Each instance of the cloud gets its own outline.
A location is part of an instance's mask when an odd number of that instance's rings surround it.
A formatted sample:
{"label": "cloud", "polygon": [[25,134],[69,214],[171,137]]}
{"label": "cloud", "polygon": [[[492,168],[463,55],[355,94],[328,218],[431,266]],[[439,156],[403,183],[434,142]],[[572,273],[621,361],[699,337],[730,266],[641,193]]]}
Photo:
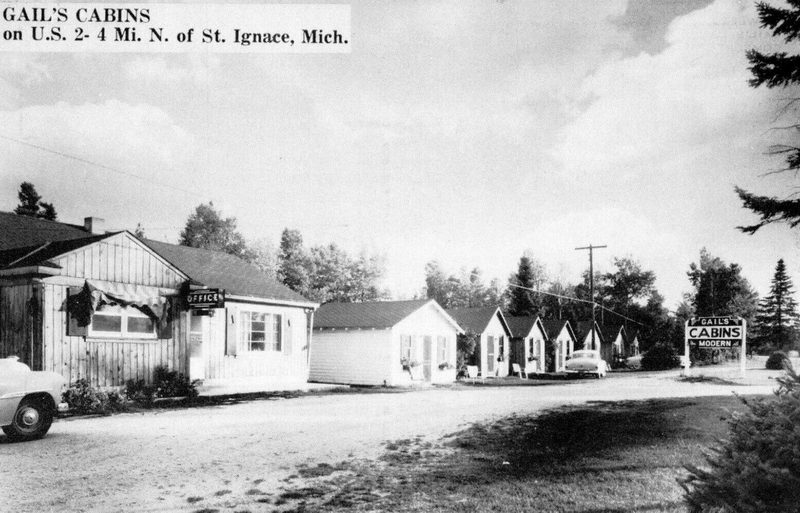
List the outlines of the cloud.
{"label": "cloud", "polygon": [[47,68],[36,54],[1,53],[0,58],[0,108],[13,108],[21,104],[24,89],[37,85],[49,79],[50,75]]}
{"label": "cloud", "polygon": [[604,64],[583,81],[579,100],[589,104],[573,121],[563,128],[553,154],[561,162],[566,173],[581,176],[596,174],[604,175],[632,168],[644,172],[647,164],[668,160],[671,156],[709,146],[736,146],[737,142],[752,139],[753,125],[764,124],[769,117],[764,94],[749,87],[745,51],[759,42],[757,19],[752,5],[726,1],[719,1],[709,7],[676,19],[668,29],[666,50],[656,55],[644,53]]}
{"label": "cloud", "polygon": [[145,84],[166,87],[182,87],[188,84],[196,86],[204,86],[208,84],[211,76],[218,71],[221,63],[220,57],[212,54],[206,55],[191,53],[186,55],[171,56],[167,57],[159,55],[140,55],[127,60],[123,65],[123,71],[127,79],[133,84]]}

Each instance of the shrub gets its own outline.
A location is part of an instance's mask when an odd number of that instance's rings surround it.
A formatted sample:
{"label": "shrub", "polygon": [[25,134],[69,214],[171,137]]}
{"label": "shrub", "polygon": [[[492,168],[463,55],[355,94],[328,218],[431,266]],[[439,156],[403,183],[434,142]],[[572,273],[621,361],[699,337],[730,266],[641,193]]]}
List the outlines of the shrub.
{"label": "shrub", "polygon": [[154,402],[156,398],[177,397],[184,397],[193,398],[197,397],[198,393],[196,386],[198,381],[192,381],[185,375],[176,371],[171,371],[162,366],[158,366],[154,371],[154,380],[153,384],[148,384],[143,380],[127,380],[125,387],[125,394],[127,398],[145,406],[150,406]]}
{"label": "shrub", "polygon": [[642,370],[664,370],[676,368],[680,365],[680,359],[672,347],[664,345],[655,345],[642,356],[641,363]]}
{"label": "shrub", "polygon": [[785,353],[781,351],[776,351],[771,353],[767,360],[765,365],[766,369],[773,370],[783,370],[787,366],[791,367],[791,362]]}
{"label": "shrub", "polygon": [[71,411],[82,414],[100,413],[106,414],[116,411],[124,410],[126,406],[124,398],[117,391],[105,392],[92,387],[87,379],[80,379],[75,382],[63,393],[62,400],[68,404]]}
{"label": "shrub", "polygon": [[160,366],[155,368],[154,379],[157,389],[157,397],[187,397],[192,398],[197,397],[198,394],[196,386],[198,381],[192,381],[185,375],[176,371],[169,371],[166,367]]}
{"label": "shrub", "polygon": [[145,380],[131,380],[126,381],[125,388],[125,396],[130,400],[134,401],[140,405],[149,406],[153,403],[157,394],[157,387],[154,385],[150,385],[146,384]]}
{"label": "shrub", "polygon": [[779,513],[800,511],[800,439],[797,435],[800,425],[800,377],[792,370],[787,368],[787,375],[779,380],[781,384],[777,399],[742,400],[748,407],[748,411],[733,415],[730,421],[730,432],[727,440],[708,457],[708,470],[687,465],[690,475],[680,483],[686,492],[685,497],[691,513]]}

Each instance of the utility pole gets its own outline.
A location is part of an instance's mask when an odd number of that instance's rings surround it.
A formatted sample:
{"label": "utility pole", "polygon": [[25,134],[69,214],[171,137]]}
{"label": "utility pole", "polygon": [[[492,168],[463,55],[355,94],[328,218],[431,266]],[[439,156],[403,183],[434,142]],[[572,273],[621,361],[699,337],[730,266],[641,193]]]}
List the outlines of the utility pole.
{"label": "utility pole", "polygon": [[594,289],[593,259],[593,249],[607,248],[607,245],[597,246],[593,246],[590,242],[590,246],[575,248],[575,250],[588,250],[589,252],[590,267],[589,271],[590,283],[590,297],[592,309],[591,311],[592,315],[592,324],[591,328],[592,340],[592,349],[595,349],[595,329],[596,321],[595,312]]}

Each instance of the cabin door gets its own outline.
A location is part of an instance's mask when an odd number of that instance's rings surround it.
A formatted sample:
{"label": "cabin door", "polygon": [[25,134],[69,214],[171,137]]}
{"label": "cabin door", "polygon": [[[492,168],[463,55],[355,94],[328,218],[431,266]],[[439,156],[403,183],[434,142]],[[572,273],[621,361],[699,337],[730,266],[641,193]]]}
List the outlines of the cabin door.
{"label": "cabin door", "polygon": [[515,363],[519,364],[521,368],[526,368],[525,347],[525,339],[511,339],[511,352],[509,364],[509,373],[512,374],[513,373],[513,369],[512,365]]}
{"label": "cabin door", "polygon": [[483,377],[490,376],[495,376],[495,363],[496,365],[495,356],[495,340],[493,336],[487,336],[487,372]]}
{"label": "cabin door", "polygon": [[423,341],[423,377],[425,381],[431,381],[432,377],[432,336],[424,336]]}
{"label": "cabin door", "polygon": [[189,376],[190,380],[205,379],[205,347],[207,344],[209,333],[209,317],[205,316],[195,315],[195,312],[189,312],[190,324],[188,348],[189,360]]}

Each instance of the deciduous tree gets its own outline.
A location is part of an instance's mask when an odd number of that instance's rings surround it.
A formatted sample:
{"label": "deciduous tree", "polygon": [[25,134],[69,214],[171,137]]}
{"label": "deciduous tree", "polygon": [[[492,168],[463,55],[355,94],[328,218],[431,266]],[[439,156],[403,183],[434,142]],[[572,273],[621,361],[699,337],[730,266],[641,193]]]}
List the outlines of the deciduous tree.
{"label": "deciduous tree", "polygon": [[474,268],[470,271],[462,270],[459,276],[447,273],[439,262],[434,260],[427,263],[425,269],[425,296],[436,301],[444,308],[480,307],[485,306],[501,306],[500,290],[499,281],[493,280],[488,286],[483,282],[482,271],[478,268]]}
{"label": "deciduous tree", "polygon": [[287,228],[283,230],[281,237],[278,261],[278,280],[291,289],[303,295],[307,295],[310,287],[311,271],[311,260],[304,247],[301,232]]}
{"label": "deciduous tree", "polygon": [[237,220],[233,217],[223,218],[213,205],[213,201],[206,204],[202,204],[196,207],[195,212],[190,215],[180,235],[179,244],[187,246],[226,252],[241,257],[246,257],[246,243],[244,238],[236,229]]}
{"label": "deciduous tree", "polygon": [[740,266],[735,263],[728,264],[719,258],[711,255],[704,247],[701,251],[699,263],[691,263],[688,275],[695,291],[691,298],[691,302],[696,316],[741,316],[751,325],[757,308],[757,295],[741,272]]}

